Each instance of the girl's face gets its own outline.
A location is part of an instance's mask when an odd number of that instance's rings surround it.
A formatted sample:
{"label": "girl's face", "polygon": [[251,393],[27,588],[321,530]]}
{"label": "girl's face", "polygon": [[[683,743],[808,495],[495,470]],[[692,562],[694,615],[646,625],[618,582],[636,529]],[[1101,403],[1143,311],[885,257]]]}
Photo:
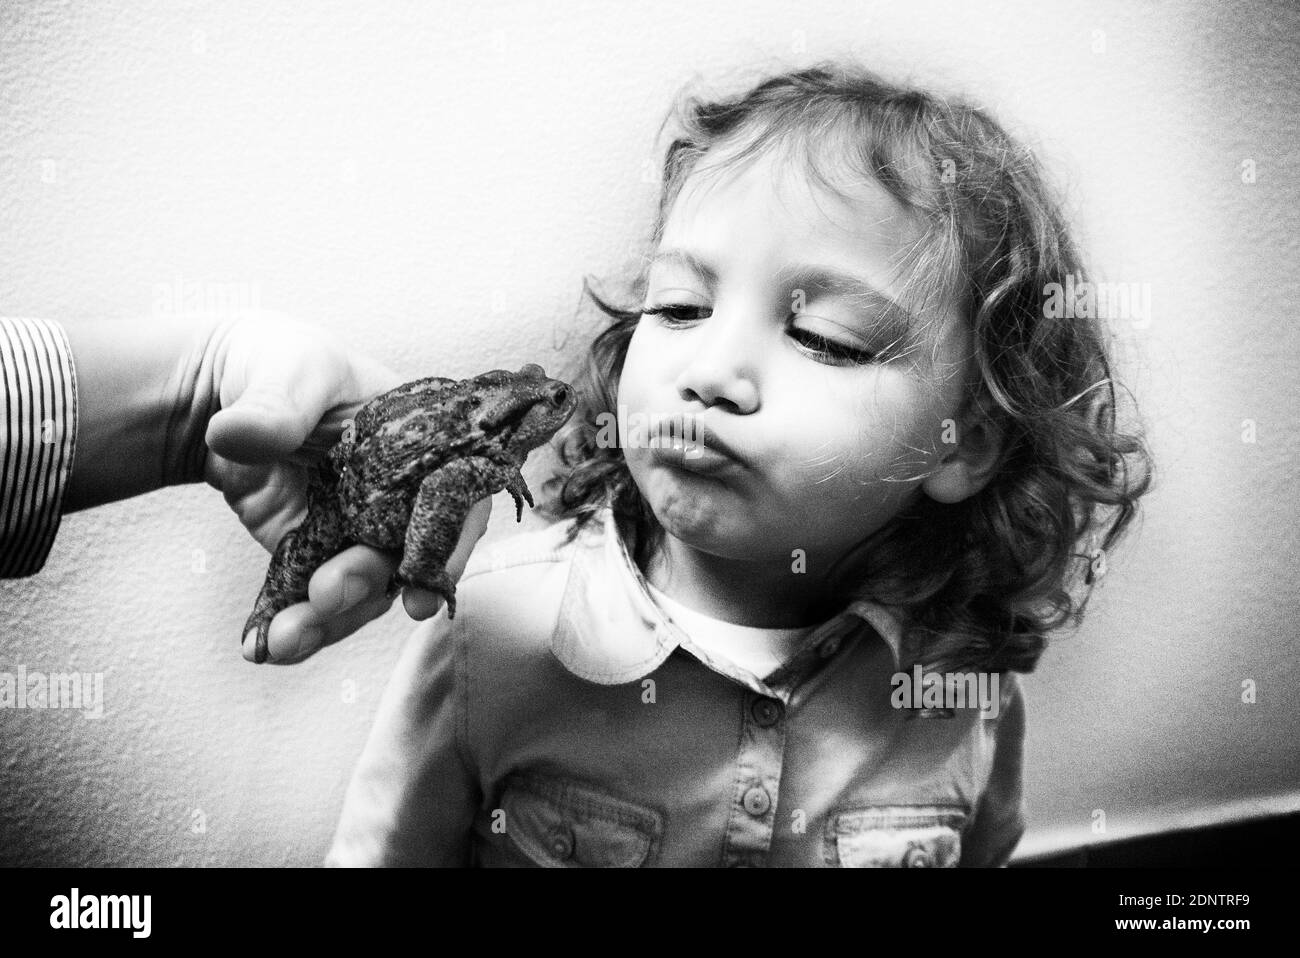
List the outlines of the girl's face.
{"label": "girl's face", "polygon": [[952,307],[937,307],[916,317],[889,305],[899,295],[892,269],[922,231],[875,182],[857,184],[851,203],[793,176],[780,176],[770,154],[712,180],[690,175],[670,212],[648,281],[645,308],[668,311],[643,315],[629,345],[617,395],[622,414],[694,423],[699,449],[688,443],[629,443],[624,451],[632,477],[667,533],[685,545],[726,559],[793,562],[799,548],[814,576],[902,510],[951,442],[967,368],[971,336]]}

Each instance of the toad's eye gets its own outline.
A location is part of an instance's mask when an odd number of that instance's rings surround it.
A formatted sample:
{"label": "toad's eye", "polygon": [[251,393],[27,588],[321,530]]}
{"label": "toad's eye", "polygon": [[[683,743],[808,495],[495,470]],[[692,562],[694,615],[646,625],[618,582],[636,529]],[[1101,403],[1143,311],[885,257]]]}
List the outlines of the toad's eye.
{"label": "toad's eye", "polygon": [[670,327],[679,326],[700,319],[708,318],[705,314],[711,314],[711,308],[698,306],[666,304],[658,306],[642,308],[643,315],[657,316],[661,317],[661,323]]}

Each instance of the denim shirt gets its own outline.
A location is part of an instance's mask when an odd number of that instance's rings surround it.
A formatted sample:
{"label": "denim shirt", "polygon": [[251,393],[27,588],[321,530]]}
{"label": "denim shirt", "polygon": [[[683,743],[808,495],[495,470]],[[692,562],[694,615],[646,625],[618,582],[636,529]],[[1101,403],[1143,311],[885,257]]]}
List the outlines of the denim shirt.
{"label": "denim shirt", "polygon": [[607,506],[570,544],[563,542],[571,520],[476,551],[458,587],[455,620],[442,613],[416,628],[404,647],[347,792],[327,865],[554,866],[1004,866],[1025,828],[1021,776],[1024,712],[1019,684],[1010,672],[1003,677],[996,719],[966,707],[933,719],[891,706],[891,676],[899,670],[902,633],[898,621],[883,607],[858,601],[811,632],[784,666],[761,678],[726,660],[711,659],[655,605]]}

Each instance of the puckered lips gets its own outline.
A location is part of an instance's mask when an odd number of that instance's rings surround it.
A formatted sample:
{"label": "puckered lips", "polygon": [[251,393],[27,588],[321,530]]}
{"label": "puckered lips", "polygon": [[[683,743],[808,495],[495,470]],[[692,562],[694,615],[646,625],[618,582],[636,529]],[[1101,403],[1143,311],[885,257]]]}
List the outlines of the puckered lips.
{"label": "puckered lips", "polygon": [[659,447],[650,449],[652,457],[657,461],[698,475],[718,476],[743,470],[748,467],[744,458],[716,432],[696,417],[694,435],[684,439],[681,433],[683,417],[669,417],[666,423],[668,436],[659,438]]}

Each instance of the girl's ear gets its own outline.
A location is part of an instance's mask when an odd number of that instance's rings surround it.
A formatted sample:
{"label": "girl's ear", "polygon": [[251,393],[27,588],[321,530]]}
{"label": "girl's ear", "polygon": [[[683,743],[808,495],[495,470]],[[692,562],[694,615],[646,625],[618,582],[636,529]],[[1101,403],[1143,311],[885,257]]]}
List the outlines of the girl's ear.
{"label": "girl's ear", "polygon": [[959,502],[979,492],[993,477],[1001,458],[1004,439],[1003,432],[981,402],[967,405],[968,412],[957,425],[956,439],[931,473],[922,483],[922,490],[934,500],[949,504]]}

